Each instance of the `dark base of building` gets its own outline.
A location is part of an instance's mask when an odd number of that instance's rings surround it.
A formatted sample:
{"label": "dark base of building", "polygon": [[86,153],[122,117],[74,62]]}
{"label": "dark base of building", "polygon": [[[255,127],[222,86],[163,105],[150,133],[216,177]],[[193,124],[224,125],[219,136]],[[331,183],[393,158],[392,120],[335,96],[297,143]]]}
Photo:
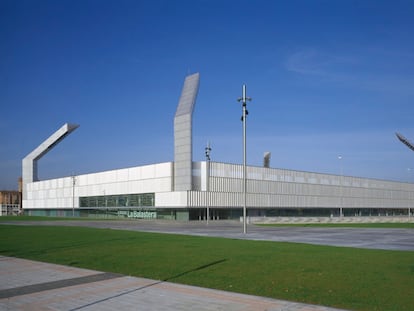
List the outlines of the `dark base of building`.
{"label": "dark base of building", "polygon": [[[207,220],[207,208],[173,209],[144,208],[126,209],[112,208],[78,209],[74,209],[25,209],[23,214],[31,216],[68,217],[96,218],[113,219],[148,219],[171,220],[183,221],[196,220]],[[392,209],[372,208],[368,209],[348,208],[308,208],[304,209],[290,208],[278,208],[276,209],[247,209],[247,216],[252,217],[341,217],[339,216],[350,217],[383,216],[408,216],[409,209]],[[243,215],[243,210],[240,208],[209,208],[209,220],[231,220],[240,219]]]}

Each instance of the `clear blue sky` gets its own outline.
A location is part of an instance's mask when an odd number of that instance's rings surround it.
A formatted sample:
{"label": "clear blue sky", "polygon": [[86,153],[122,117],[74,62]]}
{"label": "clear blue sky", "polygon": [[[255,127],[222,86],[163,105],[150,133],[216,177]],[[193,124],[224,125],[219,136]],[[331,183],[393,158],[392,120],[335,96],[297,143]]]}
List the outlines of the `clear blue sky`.
{"label": "clear blue sky", "polygon": [[271,151],[271,167],[339,174],[341,165],[345,175],[397,180],[414,182],[414,153],[396,139],[394,132],[399,131],[414,142],[414,1],[247,1],[243,0],[141,1],[70,0],[48,1],[0,0],[0,189],[17,189],[17,179],[21,174],[21,159],[66,122],[81,124],[79,128],[39,161],[39,178],[44,179],[168,161],[173,161],[173,119],[185,75],[200,71],[201,83],[194,115],[194,160],[204,160],[204,146],[211,141],[213,161],[242,163],[242,138],[241,107],[237,100],[245,83],[252,100],[248,105],[248,165],[262,165],[263,152]]}

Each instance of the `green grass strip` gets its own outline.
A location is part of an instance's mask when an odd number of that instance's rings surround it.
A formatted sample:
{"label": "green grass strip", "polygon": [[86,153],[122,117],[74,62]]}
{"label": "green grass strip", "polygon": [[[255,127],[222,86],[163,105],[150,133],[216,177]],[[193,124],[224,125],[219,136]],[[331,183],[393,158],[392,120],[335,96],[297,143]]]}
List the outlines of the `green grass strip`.
{"label": "green grass strip", "polygon": [[113,217],[104,218],[104,217],[97,218],[93,217],[65,217],[39,216],[35,216],[19,215],[17,216],[2,216],[0,217],[0,221],[86,221],[95,220],[93,221],[100,220],[104,221],[115,220],[131,220],[129,219],[125,219],[123,218],[121,219]]}
{"label": "green grass strip", "polygon": [[54,227],[1,225],[0,232],[2,238],[0,244],[0,254],[5,255],[123,274],[256,295],[355,310],[412,310],[414,293],[414,252],[371,250],[261,241],[255,241],[135,232],[77,227]]}

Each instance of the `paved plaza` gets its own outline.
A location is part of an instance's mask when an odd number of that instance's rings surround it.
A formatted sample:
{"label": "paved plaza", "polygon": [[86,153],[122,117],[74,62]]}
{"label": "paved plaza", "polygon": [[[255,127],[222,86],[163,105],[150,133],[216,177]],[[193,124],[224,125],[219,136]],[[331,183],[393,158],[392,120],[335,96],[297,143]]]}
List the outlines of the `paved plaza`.
{"label": "paved plaza", "polygon": [[197,287],[182,285],[166,282],[83,269],[33,261],[29,260],[0,256],[0,310],[115,310],[119,311],[126,310],[207,310],[249,310],[330,311],[339,310],[331,308],[265,298]]}

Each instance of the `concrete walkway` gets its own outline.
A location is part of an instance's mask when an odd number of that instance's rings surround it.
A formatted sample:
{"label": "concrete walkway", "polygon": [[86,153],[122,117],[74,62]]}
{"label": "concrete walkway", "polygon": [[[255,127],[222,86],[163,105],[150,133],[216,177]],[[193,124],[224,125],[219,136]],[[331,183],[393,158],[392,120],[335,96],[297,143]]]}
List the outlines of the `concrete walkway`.
{"label": "concrete walkway", "polygon": [[45,263],[22,259],[0,256],[0,310],[118,310],[181,310],[241,310],[328,311],[339,310],[325,307],[284,301],[203,288],[182,285],[166,282],[134,277]]}

